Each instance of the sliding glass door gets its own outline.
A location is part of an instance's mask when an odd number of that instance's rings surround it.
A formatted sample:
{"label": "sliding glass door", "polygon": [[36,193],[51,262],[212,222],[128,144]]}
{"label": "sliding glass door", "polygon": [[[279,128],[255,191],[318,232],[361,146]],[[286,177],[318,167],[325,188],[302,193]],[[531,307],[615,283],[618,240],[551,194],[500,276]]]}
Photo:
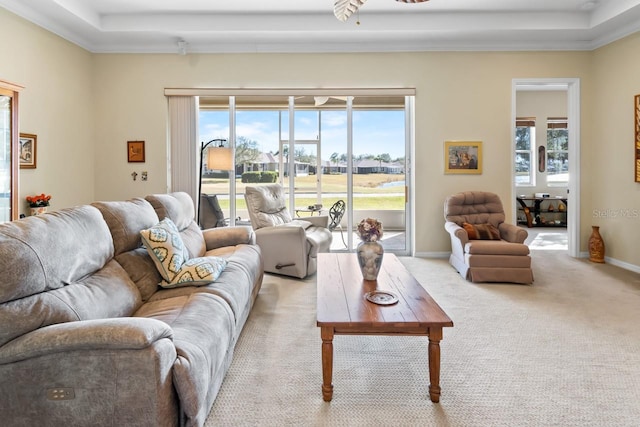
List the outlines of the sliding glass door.
{"label": "sliding glass door", "polygon": [[249,222],[243,196],[245,186],[279,182],[288,194],[291,214],[297,218],[313,215],[338,215],[344,209],[341,220],[332,227],[334,235],[332,251],[352,251],[360,241],[355,232],[358,222],[367,217],[378,218],[384,225],[383,245],[387,251],[402,254],[410,254],[408,194],[409,151],[411,140],[408,99],[413,97],[400,94],[317,95],[312,93],[296,95],[291,93],[269,94],[200,96],[199,130],[202,143],[214,139],[227,139],[235,153],[233,171],[229,173],[204,169],[202,192],[216,194],[221,208],[231,224]]}

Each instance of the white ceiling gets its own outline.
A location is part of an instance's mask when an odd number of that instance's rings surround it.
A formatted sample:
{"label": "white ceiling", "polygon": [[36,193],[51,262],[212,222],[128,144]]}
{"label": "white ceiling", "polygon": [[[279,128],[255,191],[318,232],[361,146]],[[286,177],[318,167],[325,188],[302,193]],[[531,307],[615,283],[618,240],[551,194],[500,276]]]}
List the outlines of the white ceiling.
{"label": "white ceiling", "polygon": [[242,52],[376,52],[450,50],[591,50],[640,30],[640,0],[432,0],[422,3],[410,4],[389,0],[369,0],[347,22],[340,22],[333,16],[333,0],[0,0],[1,6],[92,52],[128,52],[179,53],[178,42],[184,40],[187,53]]}

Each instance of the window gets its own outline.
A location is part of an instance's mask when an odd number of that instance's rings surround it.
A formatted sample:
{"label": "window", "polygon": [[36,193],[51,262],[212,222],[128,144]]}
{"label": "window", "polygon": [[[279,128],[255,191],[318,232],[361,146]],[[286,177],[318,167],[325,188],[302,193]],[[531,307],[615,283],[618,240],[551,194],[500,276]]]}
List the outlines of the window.
{"label": "window", "polygon": [[515,182],[516,186],[531,186],[535,185],[534,177],[535,177],[533,164],[534,154],[533,150],[535,138],[535,118],[516,118],[515,141]]}
{"label": "window", "polygon": [[563,118],[548,118],[547,121],[547,184],[551,186],[558,185],[567,185],[569,177],[568,140],[567,117]]}
{"label": "window", "polygon": [[[330,93],[326,90],[232,89],[226,95],[224,90],[212,89],[199,92],[198,140],[202,142],[219,138],[228,140],[235,153],[235,170],[230,173],[209,168],[203,156],[200,193],[215,194],[225,218],[231,223],[245,222],[249,216],[243,195],[246,186],[274,179],[286,189],[289,212],[302,213],[307,206],[319,204],[327,211],[338,200],[345,201],[346,209],[342,225],[353,231],[354,222],[372,215],[385,224],[386,236],[401,238],[384,242],[386,250],[406,255],[410,246],[410,190],[407,168],[411,160],[407,154],[413,133],[414,89],[353,89],[340,93]],[[345,233],[345,250],[352,250],[359,242],[353,233]],[[178,98],[181,93],[170,92]]]}

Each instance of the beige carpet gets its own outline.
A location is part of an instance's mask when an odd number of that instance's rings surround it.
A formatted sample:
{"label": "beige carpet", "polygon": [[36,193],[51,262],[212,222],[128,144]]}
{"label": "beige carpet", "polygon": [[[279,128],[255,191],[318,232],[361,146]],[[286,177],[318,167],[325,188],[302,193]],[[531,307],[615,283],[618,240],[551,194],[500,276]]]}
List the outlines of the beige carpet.
{"label": "beige carpet", "polygon": [[640,276],[615,267],[573,259],[557,251],[533,251],[535,282],[533,286],[467,283],[443,260],[405,258],[401,260],[452,318],[456,326],[445,329],[442,343],[441,402],[433,405],[428,398],[427,338],[421,337],[383,337],[337,336],[334,341],[334,399],[328,404],[321,398],[321,366],[319,330],[315,324],[315,277],[301,281],[266,275],[262,291],[238,344],[234,361],[207,421],[206,426],[588,426],[640,426]]}

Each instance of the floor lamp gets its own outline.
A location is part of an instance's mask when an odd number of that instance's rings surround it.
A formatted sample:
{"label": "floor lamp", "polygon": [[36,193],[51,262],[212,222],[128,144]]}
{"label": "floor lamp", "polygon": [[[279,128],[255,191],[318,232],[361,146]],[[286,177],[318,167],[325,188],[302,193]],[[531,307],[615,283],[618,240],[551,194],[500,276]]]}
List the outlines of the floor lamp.
{"label": "floor lamp", "polygon": [[[202,187],[202,177],[204,170],[204,153],[208,148],[207,157],[207,169],[212,170],[216,170],[229,171],[233,169],[232,149],[229,147],[224,147],[224,143],[228,141],[225,139],[214,139],[202,144],[200,154],[200,170],[199,179],[198,196],[201,201]],[[200,223],[200,203],[199,201],[197,218],[198,226]],[[215,146],[209,147],[212,143],[218,143]]]}

